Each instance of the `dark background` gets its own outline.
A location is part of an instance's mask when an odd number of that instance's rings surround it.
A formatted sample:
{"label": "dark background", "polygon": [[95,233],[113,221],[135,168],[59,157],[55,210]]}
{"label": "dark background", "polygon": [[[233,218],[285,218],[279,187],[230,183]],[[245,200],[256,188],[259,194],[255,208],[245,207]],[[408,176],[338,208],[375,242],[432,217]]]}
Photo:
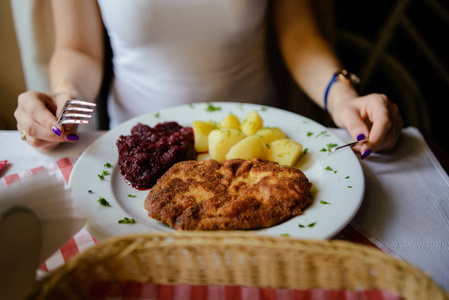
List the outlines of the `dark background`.
{"label": "dark background", "polygon": [[445,152],[449,154],[449,136],[448,132],[449,110],[449,43],[445,40],[449,40],[449,1],[437,0],[391,1],[370,1],[340,0],[334,2],[336,33],[335,45],[345,67],[360,76],[362,80],[360,87],[360,93],[379,92],[386,93],[399,107],[404,117],[404,126],[413,126],[418,128],[425,134],[429,134]]}

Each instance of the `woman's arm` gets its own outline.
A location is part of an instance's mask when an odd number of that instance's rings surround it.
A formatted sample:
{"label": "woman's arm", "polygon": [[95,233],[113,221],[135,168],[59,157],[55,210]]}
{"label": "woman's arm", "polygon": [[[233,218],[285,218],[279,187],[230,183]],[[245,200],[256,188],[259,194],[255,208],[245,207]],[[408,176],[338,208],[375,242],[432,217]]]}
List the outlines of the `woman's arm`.
{"label": "woman's arm", "polygon": [[[333,49],[321,34],[315,19],[313,9],[310,0],[276,0],[274,7],[274,16],[280,49],[286,64],[291,74],[297,83],[312,100],[324,109],[324,98],[327,87],[333,75],[342,69],[342,65]],[[362,158],[377,150],[388,149],[394,146],[400,134],[402,127],[402,119],[395,104],[390,101],[386,95],[375,94],[359,97],[352,85],[337,80],[329,90],[327,101],[327,109],[331,115],[336,125],[342,128],[346,128],[354,139],[359,139],[364,136],[369,138],[369,142],[356,149],[362,153]]]}
{"label": "woman's arm", "polygon": [[52,6],[55,34],[55,46],[50,65],[50,71],[51,93],[45,93],[38,91],[28,91],[18,96],[18,106],[14,114],[17,121],[17,128],[26,138],[26,142],[32,146],[44,151],[48,151],[56,147],[59,143],[76,141],[78,137],[73,129],[57,126],[57,118],[66,100],[71,99],[94,100],[99,92],[102,80],[104,48],[103,41],[103,27],[100,12],[96,1],[88,0],[52,0]]}
{"label": "woman's arm", "polygon": [[103,30],[103,26],[99,9],[96,1],[88,0],[53,0],[52,4],[55,32],[55,47],[50,66],[50,79],[53,93],[70,93],[73,97],[91,101],[96,98],[100,88],[103,74],[103,59],[104,53]]}

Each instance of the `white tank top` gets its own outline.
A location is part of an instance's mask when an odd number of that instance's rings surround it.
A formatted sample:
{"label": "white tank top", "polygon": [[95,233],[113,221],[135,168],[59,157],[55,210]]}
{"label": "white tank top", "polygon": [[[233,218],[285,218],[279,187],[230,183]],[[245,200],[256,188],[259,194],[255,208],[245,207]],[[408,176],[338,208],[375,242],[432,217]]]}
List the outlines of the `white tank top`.
{"label": "white tank top", "polygon": [[274,93],[266,62],[265,35],[267,0],[98,0],[103,20],[108,32],[113,52],[114,79],[108,103],[109,116],[113,127],[130,118],[148,112],[154,112],[163,108],[186,103],[224,101],[272,104]]}

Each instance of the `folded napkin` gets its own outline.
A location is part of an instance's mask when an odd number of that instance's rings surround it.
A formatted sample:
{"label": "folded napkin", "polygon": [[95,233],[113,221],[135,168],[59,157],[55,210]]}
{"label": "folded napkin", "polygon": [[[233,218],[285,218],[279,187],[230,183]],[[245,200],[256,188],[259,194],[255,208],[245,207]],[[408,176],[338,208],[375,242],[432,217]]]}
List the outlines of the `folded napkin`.
{"label": "folded napkin", "polygon": [[[86,220],[80,213],[77,207],[75,207],[70,196],[70,192],[65,183],[64,178],[46,170],[41,168],[34,176],[30,176],[6,185],[0,185],[0,217],[9,211],[19,208],[23,208],[31,212],[36,216],[39,223],[41,239],[41,246],[39,258],[39,263],[42,263],[69,240],[82,228]],[[8,230],[14,230],[13,227]]]}
{"label": "folded napkin", "polygon": [[0,170],[2,170],[6,165],[8,161],[7,160],[3,160],[1,161],[0,162]]}

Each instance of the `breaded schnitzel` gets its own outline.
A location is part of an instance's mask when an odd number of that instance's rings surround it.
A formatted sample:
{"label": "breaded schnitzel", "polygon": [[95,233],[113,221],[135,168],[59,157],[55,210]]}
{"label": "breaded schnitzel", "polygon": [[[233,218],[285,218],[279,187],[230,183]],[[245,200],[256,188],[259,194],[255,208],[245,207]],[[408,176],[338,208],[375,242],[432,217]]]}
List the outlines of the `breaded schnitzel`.
{"label": "breaded schnitzel", "polygon": [[293,167],[283,166],[273,162],[262,161],[257,159],[250,160],[234,159],[220,162],[214,160],[198,161],[185,161],[177,163],[166,172],[149,192],[145,200],[144,206],[150,217],[167,224],[173,228],[185,230],[243,230],[270,227],[301,214],[306,206],[312,202],[310,189],[312,185],[302,171]]}

